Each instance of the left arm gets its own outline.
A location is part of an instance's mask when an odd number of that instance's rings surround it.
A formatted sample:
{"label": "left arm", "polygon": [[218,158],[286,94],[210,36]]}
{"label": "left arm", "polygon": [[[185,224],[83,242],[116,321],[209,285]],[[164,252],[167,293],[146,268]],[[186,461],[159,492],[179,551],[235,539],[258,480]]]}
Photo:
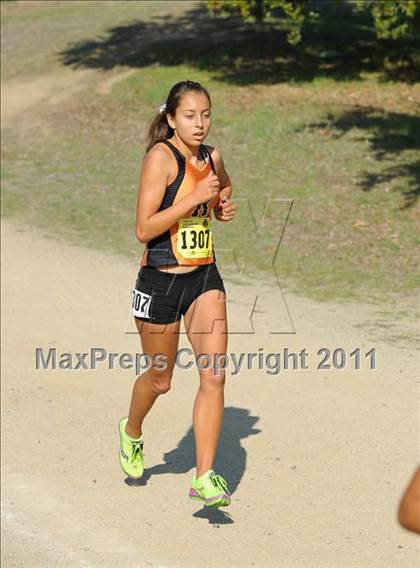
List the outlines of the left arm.
{"label": "left arm", "polygon": [[215,209],[215,217],[221,221],[229,221],[233,219],[236,209],[231,199],[232,191],[232,184],[229,176],[226,170],[224,162],[220,151],[216,148],[214,148],[211,154],[215,167],[218,178],[220,183],[219,202]]}

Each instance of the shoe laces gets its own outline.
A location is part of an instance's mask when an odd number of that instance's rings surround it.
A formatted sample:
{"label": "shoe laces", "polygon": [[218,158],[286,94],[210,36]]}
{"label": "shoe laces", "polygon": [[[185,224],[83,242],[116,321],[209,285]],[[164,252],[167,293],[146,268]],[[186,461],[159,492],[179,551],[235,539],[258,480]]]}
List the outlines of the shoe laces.
{"label": "shoe laces", "polygon": [[222,491],[226,492],[229,496],[230,494],[227,487],[227,483],[225,479],[220,475],[217,474],[213,472],[214,473],[210,473],[209,478],[215,487]]}
{"label": "shoe laces", "polygon": [[142,439],[137,441],[132,441],[131,463],[137,461],[138,457],[140,454],[144,456],[145,455],[143,451],[143,443]]}

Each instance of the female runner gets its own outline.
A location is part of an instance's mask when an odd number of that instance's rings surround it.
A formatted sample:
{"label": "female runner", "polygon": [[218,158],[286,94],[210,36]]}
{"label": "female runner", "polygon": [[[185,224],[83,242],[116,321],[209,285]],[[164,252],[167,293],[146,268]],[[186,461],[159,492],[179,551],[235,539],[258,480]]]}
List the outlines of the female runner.
{"label": "female runner", "polygon": [[[146,244],[133,294],[132,307],[143,350],[153,362],[149,369],[137,378],[133,388],[129,416],[120,420],[120,464],[127,475],[138,480],[144,473],[144,442],[142,426],[145,417],[159,395],[169,391],[177,353],[181,316],[195,356],[205,354],[210,358],[198,365],[200,382],[193,409],[193,425],[196,455],[196,470],[191,482],[189,497],[208,506],[229,506],[231,499],[226,480],[215,472],[213,467],[224,411],[225,371],[220,369],[217,373],[211,364],[215,356],[224,357],[227,346],[226,294],[222,278],[217,268],[211,228],[212,210],[218,221],[231,221],[236,213],[231,199],[232,187],[220,151],[203,143],[209,133],[211,122],[211,100],[207,89],[197,82],[181,81],[172,87],[166,101],[150,125],[142,168],[137,206],[136,237]],[[156,364],[157,354],[164,354],[164,364]]]}

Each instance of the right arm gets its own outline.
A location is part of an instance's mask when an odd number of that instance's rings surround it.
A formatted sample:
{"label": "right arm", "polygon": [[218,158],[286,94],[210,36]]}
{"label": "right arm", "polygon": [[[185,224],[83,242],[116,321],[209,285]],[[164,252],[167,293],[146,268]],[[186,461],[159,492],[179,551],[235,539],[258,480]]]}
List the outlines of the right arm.
{"label": "right arm", "polygon": [[198,184],[195,190],[176,203],[162,211],[158,211],[163,199],[167,185],[170,168],[170,158],[164,149],[159,147],[153,147],[146,155],[143,161],[137,202],[135,231],[136,237],[140,242],[144,243],[164,233],[181,218],[187,215],[197,205],[210,199],[217,194],[215,187],[218,182],[216,176],[210,175],[204,180]]}
{"label": "right arm", "polygon": [[406,529],[420,534],[420,468],[419,466],[413,475],[408,486],[405,490],[404,494],[400,502],[398,510],[398,519],[400,524]]}

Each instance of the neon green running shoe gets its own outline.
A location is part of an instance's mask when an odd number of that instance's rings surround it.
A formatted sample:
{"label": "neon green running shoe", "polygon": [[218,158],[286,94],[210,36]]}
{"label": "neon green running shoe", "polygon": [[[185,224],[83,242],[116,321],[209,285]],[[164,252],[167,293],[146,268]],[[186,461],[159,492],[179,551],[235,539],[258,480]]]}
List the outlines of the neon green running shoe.
{"label": "neon green running shoe", "polygon": [[230,493],[228,489],[226,480],[221,476],[216,474],[212,468],[198,478],[194,474],[189,492],[189,497],[190,499],[202,502],[204,506],[215,507],[227,506],[231,503]]}
{"label": "neon green running shoe", "polygon": [[122,469],[128,476],[135,479],[139,479],[142,477],[144,470],[144,459],[143,444],[144,446],[143,434],[137,439],[130,438],[125,430],[126,425],[128,421],[128,416],[120,420],[119,425],[120,443],[119,458]]}

